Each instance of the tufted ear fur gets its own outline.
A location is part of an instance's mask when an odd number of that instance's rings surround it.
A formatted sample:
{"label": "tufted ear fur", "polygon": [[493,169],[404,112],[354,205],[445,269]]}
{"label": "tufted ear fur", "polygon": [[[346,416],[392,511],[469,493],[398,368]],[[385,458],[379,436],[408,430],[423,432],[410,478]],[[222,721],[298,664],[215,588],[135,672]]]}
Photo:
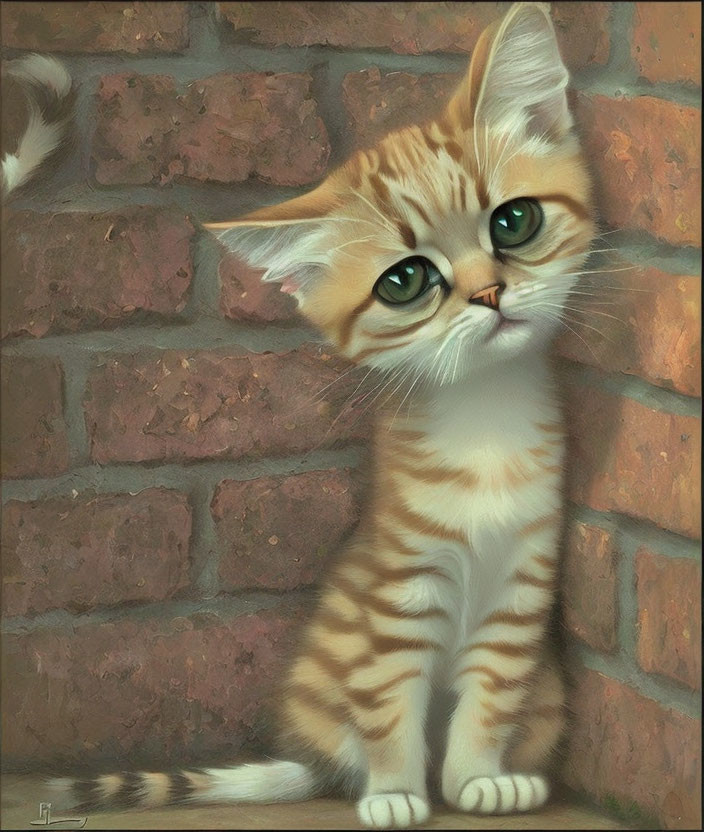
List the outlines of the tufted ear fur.
{"label": "tufted ear fur", "polygon": [[261,280],[281,282],[282,291],[295,295],[299,301],[310,283],[327,264],[325,239],[329,233],[331,221],[330,216],[338,204],[338,199],[327,180],[313,191],[280,204],[261,208],[237,219],[222,222],[204,223],[204,227],[214,232],[227,248],[236,253],[252,266],[265,270]]}
{"label": "tufted ear fur", "polygon": [[524,140],[533,137],[543,137],[559,142],[574,125],[567,107],[566,91],[569,75],[561,59],[547,3],[515,3],[502,20],[497,21],[484,31],[474,51],[468,73],[448,105],[449,114],[460,122],[465,129],[485,124],[492,128]]}

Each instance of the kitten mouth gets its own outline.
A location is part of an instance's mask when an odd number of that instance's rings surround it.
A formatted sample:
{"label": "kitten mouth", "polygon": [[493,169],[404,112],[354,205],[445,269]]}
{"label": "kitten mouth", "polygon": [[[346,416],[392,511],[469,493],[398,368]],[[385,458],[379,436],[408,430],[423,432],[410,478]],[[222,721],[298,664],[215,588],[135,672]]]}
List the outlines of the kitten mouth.
{"label": "kitten mouth", "polygon": [[494,326],[487,336],[485,340],[490,340],[500,333],[517,329],[523,324],[527,324],[527,320],[521,319],[509,318],[499,311],[498,312],[498,318]]}

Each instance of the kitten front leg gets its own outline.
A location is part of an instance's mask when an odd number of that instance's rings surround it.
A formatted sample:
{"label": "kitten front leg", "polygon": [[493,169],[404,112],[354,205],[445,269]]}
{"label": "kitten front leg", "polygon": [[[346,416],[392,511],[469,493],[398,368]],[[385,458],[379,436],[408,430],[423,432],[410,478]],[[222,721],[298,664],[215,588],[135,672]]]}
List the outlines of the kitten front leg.
{"label": "kitten front leg", "polygon": [[[366,826],[377,828],[404,827],[425,822],[431,813],[426,791],[426,747],[424,725],[430,689],[428,676],[423,665],[427,663],[418,651],[402,651],[410,654],[402,658],[400,652],[387,658],[377,657],[374,668],[362,674],[347,689],[356,725],[368,762],[368,778],[363,796],[357,803],[357,811],[360,821]],[[370,686],[371,678],[387,680]]]}
{"label": "kitten front leg", "polygon": [[[504,765],[507,749],[519,726],[531,717],[524,709],[545,661],[544,639],[554,588],[556,571],[554,556],[535,554],[536,546],[530,545],[520,563],[507,580],[502,595],[502,603],[480,624],[457,659],[453,684],[458,700],[449,728],[447,749],[442,772],[442,793],[448,803],[464,811],[488,814],[531,810],[547,801],[549,790],[547,781],[536,769],[520,772],[508,771]],[[555,538],[555,530],[537,526],[528,533],[534,544],[536,539]]]}

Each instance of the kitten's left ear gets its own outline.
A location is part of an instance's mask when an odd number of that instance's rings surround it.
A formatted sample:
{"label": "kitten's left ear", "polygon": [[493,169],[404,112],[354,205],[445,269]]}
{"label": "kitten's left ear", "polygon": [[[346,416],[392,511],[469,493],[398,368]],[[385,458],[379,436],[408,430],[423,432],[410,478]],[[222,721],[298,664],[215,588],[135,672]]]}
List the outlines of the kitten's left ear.
{"label": "kitten's left ear", "polygon": [[339,204],[336,194],[327,180],[313,191],[280,204],[261,208],[234,220],[202,224],[206,228],[214,232],[227,248],[239,255],[253,267],[266,270],[261,280],[281,282],[283,291],[294,295],[300,302],[307,286],[327,264],[326,248],[322,241],[330,228],[326,220]]}
{"label": "kitten's left ear", "polygon": [[448,113],[466,129],[486,123],[493,128],[511,133],[518,138],[545,136],[554,141],[560,141],[574,125],[567,106],[566,91],[569,75],[560,55],[547,3],[515,3],[505,16],[484,31],[474,51],[468,73],[448,105]]}

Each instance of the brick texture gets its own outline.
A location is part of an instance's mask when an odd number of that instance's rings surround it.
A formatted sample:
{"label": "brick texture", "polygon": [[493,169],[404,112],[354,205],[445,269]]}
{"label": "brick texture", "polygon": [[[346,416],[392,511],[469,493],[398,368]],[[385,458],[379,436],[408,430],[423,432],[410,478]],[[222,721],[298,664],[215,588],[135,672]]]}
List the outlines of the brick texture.
{"label": "brick texture", "polygon": [[387,132],[438,116],[461,79],[461,74],[442,74],[418,75],[402,72],[381,72],[376,66],[369,69],[347,74],[342,83],[343,98],[350,132],[355,146],[368,147]]}
{"label": "brick texture", "polygon": [[694,689],[701,689],[701,566],[693,560],[667,557],[643,547],[637,552],[635,561],[638,604],[638,641],[637,650],[638,662],[644,670],[666,675]]}
{"label": "brick texture", "polygon": [[6,615],[28,615],[58,608],[80,613],[100,605],[110,605],[128,601],[156,601],[171,597],[188,583],[188,561],[191,515],[187,497],[177,492],[153,488],[133,496],[126,494],[84,495],[29,502],[11,501],[5,505],[2,516],[3,580],[3,609]]}
{"label": "brick texture", "polygon": [[571,437],[570,495],[573,500],[599,510],[621,512],[637,518],[651,521],[664,528],[692,537],[701,536],[700,497],[701,465],[701,423],[699,419],[667,413],[649,408],[629,398],[615,396],[591,388],[572,386],[570,390],[569,415],[568,421]]}
{"label": "brick texture", "polygon": [[[510,3],[414,2],[375,3],[281,2],[265,6],[260,3],[223,2],[218,4],[221,17],[239,39],[270,46],[304,46],[321,45],[348,48],[373,48],[414,55],[434,52],[467,53],[472,51],[485,26],[499,17],[510,7]],[[592,63],[604,64],[608,57],[609,47],[607,3],[580,4],[560,2],[552,4],[552,12],[562,53],[571,69]]]}
{"label": "brick texture", "polygon": [[[575,294],[569,304],[585,310],[574,315],[570,327],[558,341],[558,350],[563,356],[598,367],[607,372],[619,372],[637,375],[654,384],[692,396],[701,396],[701,281],[699,277],[670,275],[654,268],[645,268],[619,261],[605,268],[625,269],[629,271],[599,274],[584,291],[594,293],[596,303],[582,295]],[[618,288],[614,289],[600,289],[600,283]]]}
{"label": "brick texture", "polygon": [[98,112],[93,147],[96,179],[102,184],[166,184],[172,180],[235,183],[252,177],[280,185],[303,185],[318,179],[324,174],[330,150],[327,133],[311,91],[311,76],[304,73],[249,73],[238,75],[220,74],[194,82],[181,89],[171,76],[124,73],[102,78],[98,89]]}
{"label": "brick texture", "polygon": [[85,409],[92,456],[95,462],[139,462],[149,460],[171,461],[216,458],[257,458],[298,453],[365,436],[365,423],[352,408],[343,406],[356,385],[356,375],[350,374],[318,396],[323,387],[336,381],[346,363],[314,347],[304,347],[290,352],[240,355],[202,351],[187,352],[168,351],[149,357],[134,355],[111,359],[95,367],[89,377]]}
{"label": "brick texture", "polygon": [[570,528],[563,565],[562,590],[564,620],[570,630],[591,647],[602,652],[611,653],[618,648],[618,581],[617,572],[619,553],[611,534],[603,529],[575,521]]}
{"label": "brick texture", "polygon": [[634,27],[631,54],[638,67],[641,76],[653,82],[663,81],[667,82],[688,81],[701,85],[701,5],[696,2],[639,2],[635,4]]}
{"label": "brick texture", "polygon": [[578,94],[576,112],[585,140],[584,144],[596,177],[598,204],[605,221],[612,227],[646,231],[674,245],[701,245],[701,209],[699,196],[701,191],[701,115],[698,109],[648,96],[614,99],[599,95]]}
{"label": "brick texture", "polygon": [[115,326],[142,312],[170,317],[184,309],[192,277],[191,246],[194,230],[187,218],[177,212],[142,208],[107,214],[37,214],[29,212],[14,213],[9,220],[3,245],[2,335],[7,336],[28,334],[33,336]]}
{"label": "brick texture", "polygon": [[280,283],[265,283],[260,279],[265,270],[254,269],[235,256],[225,255],[221,261],[219,268],[220,290],[220,310],[223,316],[238,321],[258,323],[289,322],[297,318],[297,303],[293,297],[280,291]]}
{"label": "brick texture", "polygon": [[701,827],[701,723],[639,694],[629,686],[590,670],[582,669],[577,674],[572,699],[574,723],[568,734],[568,747],[564,772],[569,785],[588,792],[610,807],[629,807],[633,801],[668,829],[696,829]]}
{"label": "brick texture", "polygon": [[183,50],[189,44],[188,23],[188,4],[184,2],[51,2],[42,3],[3,2],[2,17],[2,41],[5,46],[42,52],[88,52],[166,53]]}
{"label": "brick texture", "polygon": [[78,763],[131,768],[141,765],[164,767],[183,766],[186,748],[190,759],[231,760],[243,749],[255,748],[271,731],[265,713],[277,699],[271,694],[292,649],[302,609],[282,604],[279,608],[230,617],[208,612],[165,619],[124,620],[39,630],[22,636],[6,635],[3,644],[3,746],[7,764],[13,768],[46,764],[60,768]]}
{"label": "brick texture", "polygon": [[4,357],[2,361],[1,383],[2,391],[2,406],[0,413],[2,427],[1,460],[2,476],[8,478],[33,477],[51,477],[67,470],[69,462],[69,448],[63,412],[62,395],[63,376],[60,361],[48,358]]}
{"label": "brick texture", "polygon": [[244,482],[227,480],[218,485],[211,507],[222,552],[219,571],[222,589],[231,590],[260,588],[280,590],[297,588],[317,582],[329,556],[333,555],[358,518],[358,485],[347,469],[337,470],[313,471],[287,477],[264,477]]}

